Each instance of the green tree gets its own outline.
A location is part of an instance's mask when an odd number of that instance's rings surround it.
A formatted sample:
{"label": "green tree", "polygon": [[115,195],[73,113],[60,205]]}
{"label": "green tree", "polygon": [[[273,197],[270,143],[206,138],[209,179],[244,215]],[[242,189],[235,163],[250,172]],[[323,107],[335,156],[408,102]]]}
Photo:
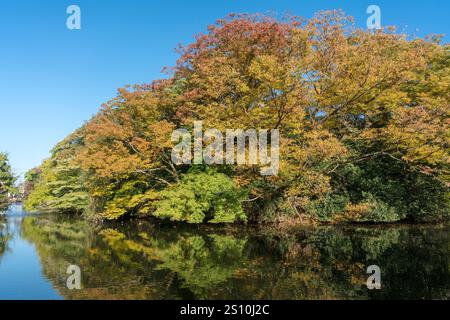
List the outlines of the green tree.
{"label": "green tree", "polygon": [[246,216],[242,208],[240,200],[242,199],[234,184],[231,179],[224,174],[216,172],[212,168],[204,171],[193,170],[182,176],[180,183],[165,189],[159,193],[160,200],[155,203],[156,211],[152,214],[156,217],[169,219],[173,221],[183,221],[191,223],[200,223],[204,222],[215,223],[230,223],[238,221],[246,221]]}
{"label": "green tree", "polygon": [[80,136],[76,133],[74,133],[56,146],[52,151],[52,155],[50,159],[46,160],[39,168],[30,170],[26,175],[28,188],[32,188],[31,192],[27,195],[24,204],[26,210],[31,211],[54,212],[61,212],[82,213],[88,208],[88,195],[83,184],[84,178],[83,173],[79,167],[74,164],[73,158],[81,143]]}
{"label": "green tree", "polygon": [[8,156],[6,153],[0,153],[0,211],[6,209],[9,205],[11,200],[11,196],[17,193],[17,188],[16,190],[15,185],[16,178],[13,173],[11,167],[9,163]]}

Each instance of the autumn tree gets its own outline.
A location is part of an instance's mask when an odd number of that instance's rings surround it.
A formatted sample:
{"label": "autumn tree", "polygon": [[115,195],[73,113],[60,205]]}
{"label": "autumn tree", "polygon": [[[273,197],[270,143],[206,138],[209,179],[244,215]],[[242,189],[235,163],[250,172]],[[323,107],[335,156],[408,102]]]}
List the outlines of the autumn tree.
{"label": "autumn tree", "polygon": [[[351,166],[364,166],[370,161],[375,161],[380,168],[394,159],[405,169],[391,174],[405,176],[412,171],[419,172],[418,179],[425,179],[439,190],[440,199],[446,193],[443,184],[448,166],[448,71],[448,50],[437,43],[418,39],[410,40],[389,30],[373,32],[358,29],[353,26],[352,19],[339,12],[322,12],[306,23],[294,18],[284,23],[267,17],[242,15],[232,16],[209,28],[209,34],[198,36],[196,42],[184,48],[176,69],[175,77],[185,81],[184,102],[178,110],[187,124],[199,118],[212,128],[277,128],[281,130],[282,142],[281,173],[276,177],[262,179],[251,170],[235,168],[234,176],[241,186],[247,187],[253,198],[259,198],[255,205],[267,203],[270,209],[281,200],[275,210],[286,208],[299,216],[313,213],[312,207],[331,204],[327,201],[337,195],[341,200],[336,212],[360,208],[361,214],[387,207],[390,213],[393,203],[384,203],[378,190],[353,190],[360,195],[351,199],[344,185],[336,186],[337,174]],[[404,218],[406,213],[378,218],[390,221]],[[380,174],[377,187],[381,188],[389,176]],[[353,216],[348,218],[365,220],[365,217]]]}
{"label": "autumn tree", "polygon": [[[120,89],[117,97],[104,105],[100,111],[78,131],[80,142],[72,155],[70,163],[58,162],[64,166],[75,166],[89,197],[89,205],[83,206],[93,217],[116,219],[132,215],[148,215],[186,222],[283,221],[327,221],[390,222],[406,219],[421,220],[449,218],[448,192],[450,59],[448,46],[440,44],[439,38],[411,39],[390,29],[369,31],[356,28],[351,18],[339,11],[317,13],[310,21],[295,17],[280,20],[262,15],[231,15],[209,27],[207,33],[198,35],[193,43],[179,49],[180,57],[167,79]],[[280,170],[277,176],[260,176],[259,165],[219,165],[175,166],[170,157],[172,147],[171,134],[177,127],[192,132],[194,121],[202,120],[205,128],[215,128],[223,132],[228,129],[280,130]],[[53,175],[57,166],[47,165],[49,176]],[[223,206],[225,194],[230,202]]]}

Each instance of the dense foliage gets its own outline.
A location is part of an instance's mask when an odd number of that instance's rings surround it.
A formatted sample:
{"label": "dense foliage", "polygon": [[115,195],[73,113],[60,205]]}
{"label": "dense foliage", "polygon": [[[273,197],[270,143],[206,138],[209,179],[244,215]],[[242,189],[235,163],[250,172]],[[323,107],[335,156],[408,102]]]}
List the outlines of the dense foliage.
{"label": "dense foliage", "polygon": [[31,170],[26,174],[25,197],[26,195],[25,208],[31,211],[36,210],[40,210],[50,212],[83,212],[86,208],[88,204],[88,195],[83,185],[84,181],[83,174],[80,168],[73,161],[77,146],[77,134],[74,133],[55,147],[52,151],[52,157],[44,162],[40,168]]}
{"label": "dense foliage", "polygon": [[13,173],[9,162],[7,154],[3,153],[0,153],[0,211],[5,210],[9,205],[12,197],[17,191],[15,185],[16,178]]}
{"label": "dense foliage", "polygon": [[[33,187],[26,202],[27,210],[83,212],[93,218],[116,219],[132,215],[147,215],[190,223],[250,221],[392,222],[402,220],[436,220],[449,218],[449,149],[450,55],[448,46],[440,44],[437,38],[409,39],[390,30],[372,32],[355,28],[350,18],[339,12],[321,12],[308,21],[294,18],[282,22],[265,16],[233,15],[208,28],[208,33],[197,36],[195,42],[180,49],[181,56],[168,79],[121,89],[117,97],[104,105],[97,115],[55,148],[51,158],[29,175]],[[280,170],[277,176],[260,176],[257,165],[175,166],[171,161],[171,134],[176,127],[192,130],[194,120],[202,120],[205,128],[215,128],[223,132],[227,129],[280,129]]]}

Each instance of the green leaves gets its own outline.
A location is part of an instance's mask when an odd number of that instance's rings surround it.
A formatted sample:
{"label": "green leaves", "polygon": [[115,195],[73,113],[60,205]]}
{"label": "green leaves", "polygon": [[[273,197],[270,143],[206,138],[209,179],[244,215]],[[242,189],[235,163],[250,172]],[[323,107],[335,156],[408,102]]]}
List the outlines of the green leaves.
{"label": "green leaves", "polygon": [[156,217],[166,219],[173,221],[182,221],[190,223],[201,223],[205,222],[214,223],[230,223],[238,221],[246,221],[246,217],[240,203],[240,196],[231,179],[225,175],[217,172],[212,169],[208,169],[204,171],[193,170],[183,176],[180,183],[165,189],[159,193],[160,200],[155,204],[156,210],[153,214]]}
{"label": "green leaves", "polygon": [[17,191],[14,185],[16,178],[13,174],[11,167],[9,163],[8,156],[6,153],[0,153],[0,211],[5,209],[9,206],[10,202],[10,195],[16,193]]}
{"label": "green leaves", "polygon": [[30,193],[26,198],[24,204],[26,210],[31,211],[83,213],[86,210],[89,202],[89,198],[84,184],[85,178],[85,174],[73,161],[74,156],[80,145],[79,137],[74,133],[58,145],[53,151],[52,157],[44,162],[39,169],[32,169],[26,175],[26,188],[32,189]]}

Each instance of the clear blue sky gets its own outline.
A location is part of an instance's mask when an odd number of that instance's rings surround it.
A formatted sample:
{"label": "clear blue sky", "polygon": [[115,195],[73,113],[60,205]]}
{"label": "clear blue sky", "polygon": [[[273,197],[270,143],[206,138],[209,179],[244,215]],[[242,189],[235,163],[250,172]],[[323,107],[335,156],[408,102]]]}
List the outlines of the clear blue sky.
{"label": "clear blue sky", "polygon": [[[49,155],[48,151],[58,142],[92,116],[102,103],[114,97],[117,88],[127,84],[150,82],[161,77],[161,68],[174,65],[177,55],[174,50],[178,43],[189,44],[194,34],[205,31],[207,25],[230,13],[241,13],[272,12],[280,14],[289,13],[309,18],[318,10],[341,8],[348,14],[354,16],[358,25],[365,26],[367,17],[366,8],[371,4],[379,5],[382,11],[382,25],[395,25],[409,33],[416,33],[421,36],[431,33],[446,34],[445,42],[449,42],[450,28],[450,1],[444,0],[409,1],[403,0],[370,1],[362,0],[208,0],[191,1],[183,0],[40,0],[0,0],[0,150],[8,152],[17,175],[37,165]],[[66,27],[66,8],[73,3],[81,7],[82,14],[82,29],[69,31]]]}

